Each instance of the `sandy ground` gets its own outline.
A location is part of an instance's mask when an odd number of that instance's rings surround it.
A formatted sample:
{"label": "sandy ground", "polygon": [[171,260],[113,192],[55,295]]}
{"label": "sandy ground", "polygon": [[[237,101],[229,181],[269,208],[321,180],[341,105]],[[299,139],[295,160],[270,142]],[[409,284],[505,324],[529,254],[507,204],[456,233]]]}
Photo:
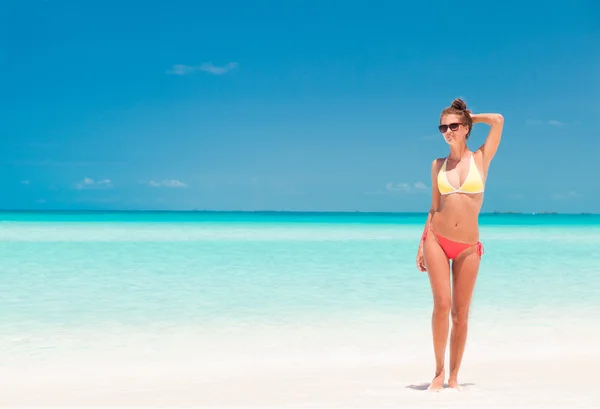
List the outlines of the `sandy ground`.
{"label": "sandy ground", "polygon": [[104,328],[81,331],[67,330],[5,336],[0,344],[0,407],[246,407],[261,408],[284,407],[544,407],[600,407],[600,391],[597,374],[600,367],[600,330],[595,315],[579,314],[555,320],[553,325],[543,325],[540,320],[475,323],[470,331],[459,380],[463,387],[460,392],[447,388],[437,393],[426,390],[433,376],[434,362],[428,323],[424,320],[413,327],[368,326],[346,327],[327,326],[214,329],[208,332],[206,328],[134,329],[118,328],[111,332]]}
{"label": "sandy ground", "polygon": [[460,392],[447,388],[440,392],[426,391],[432,373],[422,365],[365,364],[329,365],[300,364],[295,367],[252,368],[246,367],[220,372],[204,370],[201,366],[184,362],[156,365],[112,367],[108,365],[64,367],[42,367],[0,372],[2,387],[0,403],[3,407],[155,407],[159,406],[212,407],[503,407],[600,407],[600,392],[595,374],[600,366],[599,357],[582,358],[567,360],[535,359],[514,361],[469,363],[464,365],[460,381],[462,385]]}

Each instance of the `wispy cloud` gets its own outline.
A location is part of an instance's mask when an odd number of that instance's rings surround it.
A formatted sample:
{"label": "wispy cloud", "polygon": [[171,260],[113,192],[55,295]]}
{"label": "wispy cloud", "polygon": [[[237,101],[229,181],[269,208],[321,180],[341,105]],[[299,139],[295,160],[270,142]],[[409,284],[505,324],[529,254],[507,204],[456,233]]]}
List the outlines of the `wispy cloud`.
{"label": "wispy cloud", "polygon": [[107,179],[98,180],[98,181],[88,177],[85,177],[82,181],[75,184],[75,188],[80,190],[84,189],[95,188],[110,188],[113,186],[111,180]]}
{"label": "wispy cloud", "polygon": [[562,126],[566,125],[566,123],[559,121],[555,119],[547,120],[531,119],[527,119],[526,122],[527,125],[543,125],[558,126]]}
{"label": "wispy cloud", "polygon": [[373,195],[382,195],[397,194],[414,193],[427,192],[429,188],[426,184],[420,181],[412,183],[404,182],[396,183],[392,182],[388,182],[385,187],[385,190],[381,191],[374,191],[366,192],[366,194]]}
{"label": "wispy cloud", "polygon": [[168,74],[181,75],[185,75],[194,71],[195,71],[196,67],[195,67],[184,65],[176,64],[178,65],[173,65],[171,69],[167,71]]}
{"label": "wispy cloud", "polygon": [[19,183],[26,185],[29,185],[30,183],[30,181],[28,180],[23,180]]}
{"label": "wispy cloud", "polygon": [[566,193],[555,193],[553,196],[554,199],[559,200],[568,200],[580,198],[581,196],[580,194],[574,191],[570,191]]}
{"label": "wispy cloud", "polygon": [[189,186],[183,182],[176,180],[172,179],[174,180],[170,180],[156,181],[152,180],[148,182],[148,185],[153,187],[157,187],[178,188],[184,188]]}
{"label": "wispy cloud", "polygon": [[215,75],[223,75],[238,67],[239,64],[236,62],[231,62],[223,66],[216,66],[210,62],[206,62],[198,66],[194,66],[179,64],[173,65],[170,70],[167,71],[167,74],[178,75],[186,75],[192,73],[196,71],[201,71],[209,73]]}
{"label": "wispy cloud", "polygon": [[406,182],[398,183],[388,182],[386,185],[386,191],[396,193],[405,193],[419,191],[424,191],[428,188],[423,182],[419,181],[412,184]]}
{"label": "wispy cloud", "polygon": [[423,190],[427,190],[428,188],[428,186],[424,183],[420,181],[417,182],[413,184],[413,188],[419,190],[419,191]]}

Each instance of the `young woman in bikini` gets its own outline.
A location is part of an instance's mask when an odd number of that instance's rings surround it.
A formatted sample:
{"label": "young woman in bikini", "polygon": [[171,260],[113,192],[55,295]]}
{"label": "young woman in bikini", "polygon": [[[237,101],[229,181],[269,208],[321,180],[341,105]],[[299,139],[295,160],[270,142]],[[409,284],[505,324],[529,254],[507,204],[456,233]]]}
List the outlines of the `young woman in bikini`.
{"label": "young woman in bikini", "polygon": [[[466,341],[468,313],[483,250],[483,246],[479,240],[478,217],[482,205],[484,189],[490,163],[498,148],[501,138],[504,120],[501,114],[471,114],[462,100],[456,98],[450,107],[442,110],[439,129],[450,148],[449,157],[436,159],[431,164],[432,202],[418,250],[416,263],[419,270],[428,273],[433,296],[432,330],[436,366],[434,378],[428,389],[435,391],[442,390],[445,379],[445,354],[449,329],[449,315],[452,322],[448,386],[452,388],[459,388],[457,377]],[[472,153],[465,144],[475,123],[485,123],[491,126],[484,145]]]}

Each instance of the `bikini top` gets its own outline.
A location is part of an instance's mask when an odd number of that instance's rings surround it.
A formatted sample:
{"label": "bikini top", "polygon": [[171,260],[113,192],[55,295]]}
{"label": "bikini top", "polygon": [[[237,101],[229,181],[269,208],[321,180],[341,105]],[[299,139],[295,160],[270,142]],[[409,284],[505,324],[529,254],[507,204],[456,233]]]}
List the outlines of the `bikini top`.
{"label": "bikini top", "polygon": [[446,172],[447,157],[438,174],[437,181],[439,190],[442,195],[446,195],[454,193],[476,194],[484,192],[485,188],[483,180],[478,170],[474,160],[473,154],[471,152],[469,170],[467,176],[463,184],[457,190],[449,183]]}

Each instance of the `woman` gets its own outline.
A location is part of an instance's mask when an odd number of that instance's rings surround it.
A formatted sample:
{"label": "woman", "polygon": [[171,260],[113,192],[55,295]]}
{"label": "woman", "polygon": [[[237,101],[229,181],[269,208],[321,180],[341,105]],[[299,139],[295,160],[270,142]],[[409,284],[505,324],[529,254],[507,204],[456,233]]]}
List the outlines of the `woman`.
{"label": "woman", "polygon": [[[497,150],[501,139],[504,120],[501,114],[472,114],[461,99],[457,99],[441,113],[439,129],[450,148],[450,154],[445,158],[434,159],[431,168],[432,190],[432,202],[418,250],[416,261],[419,270],[428,273],[433,295],[432,331],[436,365],[435,376],[428,390],[439,391],[443,388],[445,377],[444,360],[449,329],[449,314],[452,319],[452,329],[450,337],[450,362],[448,387],[458,389],[459,385],[457,378],[466,341],[468,312],[484,246],[479,241],[478,222],[489,165]],[[476,122],[490,124],[490,130],[483,145],[474,152],[469,151],[466,143],[473,127]]]}

